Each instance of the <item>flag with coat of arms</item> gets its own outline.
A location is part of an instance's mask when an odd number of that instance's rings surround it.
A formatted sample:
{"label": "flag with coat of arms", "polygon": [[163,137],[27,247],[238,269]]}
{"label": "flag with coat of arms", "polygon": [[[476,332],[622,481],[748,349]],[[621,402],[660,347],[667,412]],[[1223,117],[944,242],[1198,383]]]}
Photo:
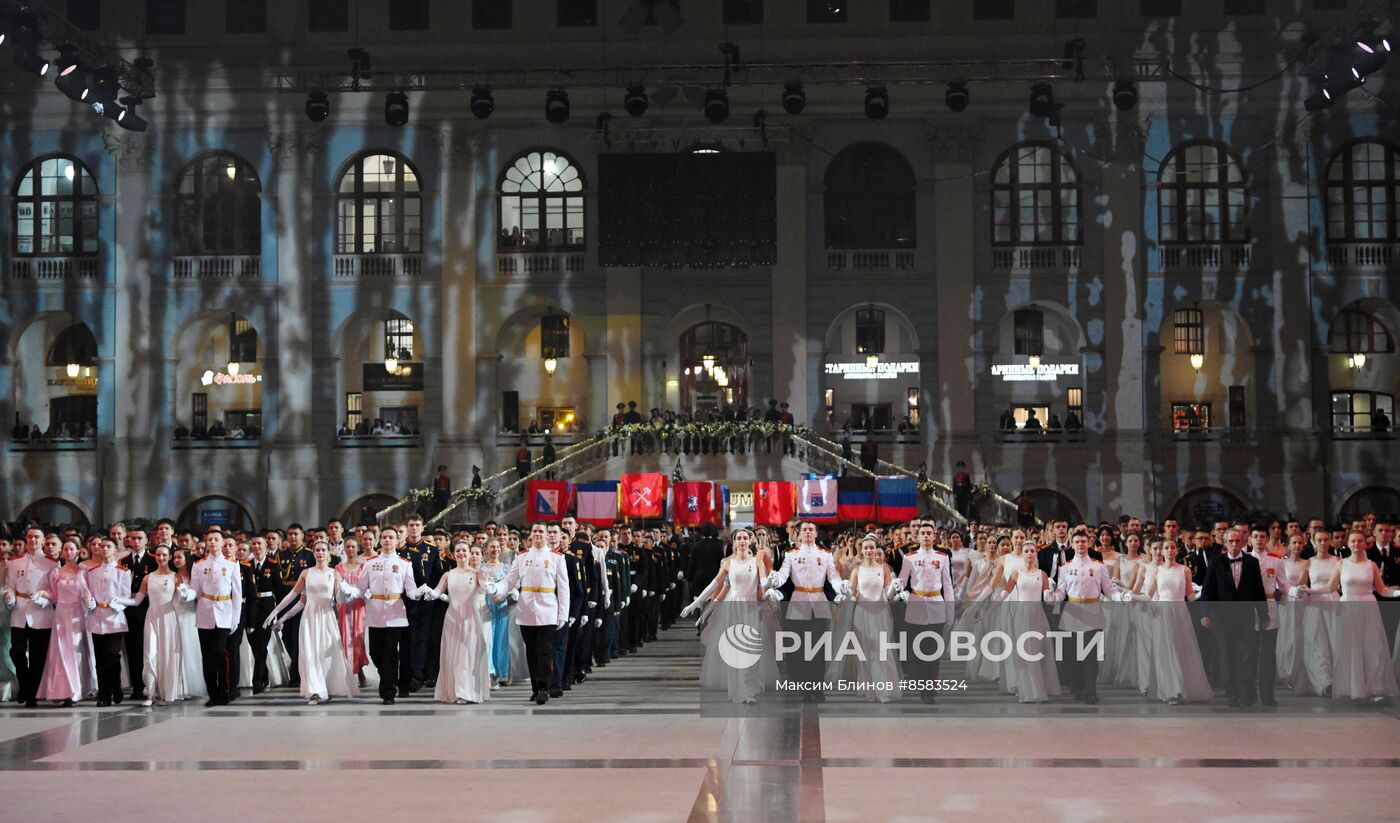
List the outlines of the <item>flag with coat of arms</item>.
{"label": "flag with coat of arms", "polygon": [[559,521],[567,514],[571,503],[571,485],[568,481],[552,480],[528,480],[526,493],[527,501],[526,522],[542,522]]}

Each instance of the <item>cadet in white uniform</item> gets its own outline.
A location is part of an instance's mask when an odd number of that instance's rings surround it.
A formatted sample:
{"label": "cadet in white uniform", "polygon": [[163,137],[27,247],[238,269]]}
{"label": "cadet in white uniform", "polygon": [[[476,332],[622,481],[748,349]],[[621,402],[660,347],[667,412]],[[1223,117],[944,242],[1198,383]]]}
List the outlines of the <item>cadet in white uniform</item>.
{"label": "cadet in white uniform", "polygon": [[548,701],[552,654],[556,631],[568,621],[570,595],[565,556],[560,552],[545,547],[545,525],[536,522],[531,528],[528,548],[517,554],[495,599],[500,600],[507,596],[519,597],[514,617],[520,627],[525,645],[532,686],[532,699],[541,706]]}
{"label": "cadet in white uniform", "polygon": [[1060,568],[1057,586],[1046,598],[1053,601],[1066,601],[1058,629],[1082,636],[1064,644],[1063,651],[1071,657],[1064,664],[1070,688],[1076,698],[1088,704],[1097,704],[1098,658],[1089,653],[1084,660],[1077,659],[1076,649],[1103,631],[1105,624],[1100,602],[1105,598],[1121,601],[1130,601],[1133,595],[1116,584],[1104,564],[1087,556],[1091,539],[1083,532],[1074,535],[1071,542],[1075,552],[1074,559]]}
{"label": "cadet in white uniform", "polygon": [[366,603],[365,614],[369,655],[380,675],[379,691],[382,702],[387,705],[394,703],[397,691],[407,695],[411,674],[411,656],[402,645],[409,623],[403,597],[418,601],[422,596],[422,590],[416,586],[411,563],[397,555],[398,535],[395,529],[386,528],[380,536],[380,555],[366,563],[361,577],[362,595]]}
{"label": "cadet in white uniform", "polygon": [[37,694],[44,670],[54,621],[54,611],[48,599],[39,594],[58,564],[41,553],[45,534],[38,527],[30,527],[25,534],[25,554],[10,563],[4,596],[11,609],[11,643],[10,656],[16,672],[18,684],[17,700],[29,708],[37,708]]}
{"label": "cadet in white uniform", "polygon": [[[905,663],[907,675],[926,686],[939,678],[941,659],[924,660],[914,653],[918,648],[930,653],[934,647],[930,643],[914,643],[914,636],[924,630],[942,635],[945,624],[952,622],[955,605],[951,574],[952,560],[935,549],[936,531],[931,522],[920,525],[917,536],[918,548],[903,558],[899,577],[890,588],[905,590],[898,596],[905,604],[904,620],[908,655]],[[917,689],[921,702],[935,703],[935,692],[930,688]]]}
{"label": "cadet in white uniform", "polygon": [[[816,545],[816,525],[805,521],[799,528],[798,546],[784,554],[781,567],[770,575],[766,585],[771,589],[778,589],[790,580],[794,586],[786,616],[786,623],[790,631],[800,634],[811,634],[813,647],[818,639],[829,632],[831,611],[823,585],[829,582],[836,593],[835,602],[842,602],[850,593],[849,583],[842,579],[830,552]],[[809,685],[802,689],[803,702],[809,702],[825,700],[820,687],[826,662],[816,656],[810,660],[800,653],[790,662],[790,670],[795,680]],[[808,641],[803,640],[803,649],[808,648]]]}
{"label": "cadet in white uniform", "polygon": [[229,637],[238,624],[242,611],[241,568],[222,554],[224,536],[219,531],[210,531],[204,536],[205,558],[194,565],[191,577],[191,586],[198,596],[196,607],[196,622],[203,661],[203,672],[209,697],[205,706],[227,705],[230,701],[231,692],[229,655],[238,653],[229,649]]}
{"label": "cadet in white uniform", "polygon": [[129,625],[123,610],[134,602],[131,598],[131,572],[118,566],[115,561],[116,545],[111,539],[103,539],[99,548],[101,564],[85,572],[88,590],[96,602],[96,608],[87,614],[86,623],[93,645],[97,683],[97,706],[102,707],[121,703],[123,699],[121,684],[121,652]]}

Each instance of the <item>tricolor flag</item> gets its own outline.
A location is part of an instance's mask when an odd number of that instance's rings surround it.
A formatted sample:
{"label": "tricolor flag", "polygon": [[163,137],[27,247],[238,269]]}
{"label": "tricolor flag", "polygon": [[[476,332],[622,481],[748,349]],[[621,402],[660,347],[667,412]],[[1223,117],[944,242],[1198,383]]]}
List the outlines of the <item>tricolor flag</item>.
{"label": "tricolor flag", "polygon": [[915,518],[918,514],[918,493],[916,480],[910,477],[900,476],[877,477],[876,483],[877,497],[877,520],[881,523],[903,522]]}
{"label": "tricolor flag", "polygon": [[624,474],[621,479],[621,512],[626,518],[664,518],[667,484],[666,476],[657,472],[645,474]]}
{"label": "tricolor flag", "polygon": [[817,523],[834,523],[838,521],[838,507],[837,480],[835,476],[808,474],[801,480],[798,515],[801,519]]}
{"label": "tricolor flag", "polygon": [[715,510],[715,485],[707,481],[686,481],[675,483],[672,489],[672,518],[676,525],[693,526],[713,521]]}
{"label": "tricolor flag", "polygon": [[754,524],[759,525],[783,525],[795,516],[796,506],[794,483],[787,481],[762,481],[753,483],[754,495]]}
{"label": "tricolor flag", "polygon": [[554,521],[562,520],[568,510],[570,503],[570,485],[568,481],[550,480],[528,480],[527,485],[527,522]]}
{"label": "tricolor flag", "polygon": [[873,520],[875,516],[875,481],[873,477],[864,477],[849,476],[838,479],[838,512],[840,520],[845,521],[865,522]]}
{"label": "tricolor flag", "polygon": [[615,523],[618,511],[618,482],[609,480],[576,484],[575,488],[577,519],[582,523],[587,523],[597,526],[610,526]]}
{"label": "tricolor flag", "polygon": [[729,525],[730,509],[730,490],[727,486],[722,485],[718,487],[718,504],[714,513],[713,522],[719,526],[724,527]]}

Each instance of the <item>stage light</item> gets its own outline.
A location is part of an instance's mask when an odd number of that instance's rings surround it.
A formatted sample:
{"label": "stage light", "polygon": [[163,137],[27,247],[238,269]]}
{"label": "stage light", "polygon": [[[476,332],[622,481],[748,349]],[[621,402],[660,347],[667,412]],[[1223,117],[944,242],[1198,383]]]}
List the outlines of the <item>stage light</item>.
{"label": "stage light", "polygon": [[1055,112],[1055,104],[1053,88],[1050,84],[1033,84],[1028,103],[1028,109],[1032,116],[1043,119],[1049,118]]}
{"label": "stage light", "polygon": [[546,93],[545,110],[545,115],[548,122],[555,125],[560,125],[566,122],[570,116],[570,104],[567,91],[563,89],[551,89]]}
{"label": "stage light", "polygon": [[483,87],[473,88],[470,104],[470,108],[474,116],[478,119],[488,119],[494,111],[494,98],[489,88]]}
{"label": "stage light", "polygon": [[1120,80],[1115,83],[1112,94],[1113,103],[1119,111],[1130,111],[1137,105],[1138,95],[1135,83],[1130,80]]}
{"label": "stage light", "polygon": [[92,81],[86,73],[80,70],[75,70],[67,74],[59,73],[55,78],[55,86],[72,101],[83,102]]}
{"label": "stage light", "polygon": [[405,125],[409,118],[409,103],[406,94],[400,91],[394,91],[386,94],[384,113],[385,120],[388,125],[396,127]]}
{"label": "stage light", "polygon": [[145,132],[148,127],[147,121],[136,113],[134,109],[134,104],[128,104],[120,110],[116,118],[119,125],[128,131],[137,132]]}
{"label": "stage light", "polygon": [[82,100],[92,104],[102,104],[108,108],[115,107],[120,90],[118,71],[110,66],[94,70],[90,83]]}
{"label": "stage light", "polygon": [[782,106],[787,113],[794,115],[800,114],[805,109],[806,101],[806,95],[803,85],[799,82],[790,82],[785,87],[782,97]]}
{"label": "stage light", "polygon": [[13,58],[15,65],[26,72],[42,77],[46,75],[50,67],[50,62],[39,56],[34,45],[17,41],[15,45],[15,51]]}
{"label": "stage light", "polygon": [[624,108],[631,117],[640,117],[647,111],[649,100],[646,90],[641,84],[629,84],[624,94]]}
{"label": "stage light", "polygon": [[864,105],[865,114],[871,120],[882,120],[887,117],[889,110],[889,98],[887,90],[884,86],[872,86],[867,88]]}
{"label": "stage light", "polygon": [[125,110],[118,102],[106,102],[98,100],[93,100],[90,104],[93,111],[99,116],[119,122],[125,115]]}
{"label": "stage light", "polygon": [[966,82],[962,81],[949,82],[945,94],[945,101],[949,109],[954,112],[962,112],[969,106],[970,96]]}
{"label": "stage light", "polygon": [[28,14],[15,13],[0,26],[0,43],[9,43],[14,49],[13,60],[18,67],[27,72],[41,77],[46,75],[50,66],[49,61],[39,56],[37,52],[41,39],[33,23],[33,18]]}
{"label": "stage light", "polygon": [[59,76],[65,76],[73,73],[79,68],[79,64],[76,47],[70,44],[64,44],[59,47],[60,56],[55,60]]}
{"label": "stage light", "polygon": [[330,109],[328,97],[325,92],[315,91],[309,94],[305,106],[306,116],[313,122],[322,122],[327,119]]}
{"label": "stage light", "polygon": [[729,103],[726,90],[721,89],[710,89],[706,93],[703,106],[706,119],[711,123],[717,125],[726,120],[729,114]]}
{"label": "stage light", "polygon": [[1353,63],[1353,69],[1358,77],[1364,77],[1376,72],[1385,64],[1390,48],[1390,43],[1388,39],[1381,37],[1370,37],[1357,40],[1355,45],[1357,50]]}
{"label": "stage light", "polygon": [[1318,89],[1304,101],[1304,106],[1307,111],[1319,111],[1329,108],[1335,101],[1332,94],[1325,85],[1319,85]]}

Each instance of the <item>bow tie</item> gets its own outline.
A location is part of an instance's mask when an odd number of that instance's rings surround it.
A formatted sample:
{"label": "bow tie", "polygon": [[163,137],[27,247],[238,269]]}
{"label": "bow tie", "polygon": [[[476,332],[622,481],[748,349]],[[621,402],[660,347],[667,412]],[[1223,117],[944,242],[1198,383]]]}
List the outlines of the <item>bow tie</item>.
{"label": "bow tie", "polygon": [[1233,564],[1234,563],[1241,563],[1243,559],[1242,555],[1241,557],[1230,558],[1229,562]]}

